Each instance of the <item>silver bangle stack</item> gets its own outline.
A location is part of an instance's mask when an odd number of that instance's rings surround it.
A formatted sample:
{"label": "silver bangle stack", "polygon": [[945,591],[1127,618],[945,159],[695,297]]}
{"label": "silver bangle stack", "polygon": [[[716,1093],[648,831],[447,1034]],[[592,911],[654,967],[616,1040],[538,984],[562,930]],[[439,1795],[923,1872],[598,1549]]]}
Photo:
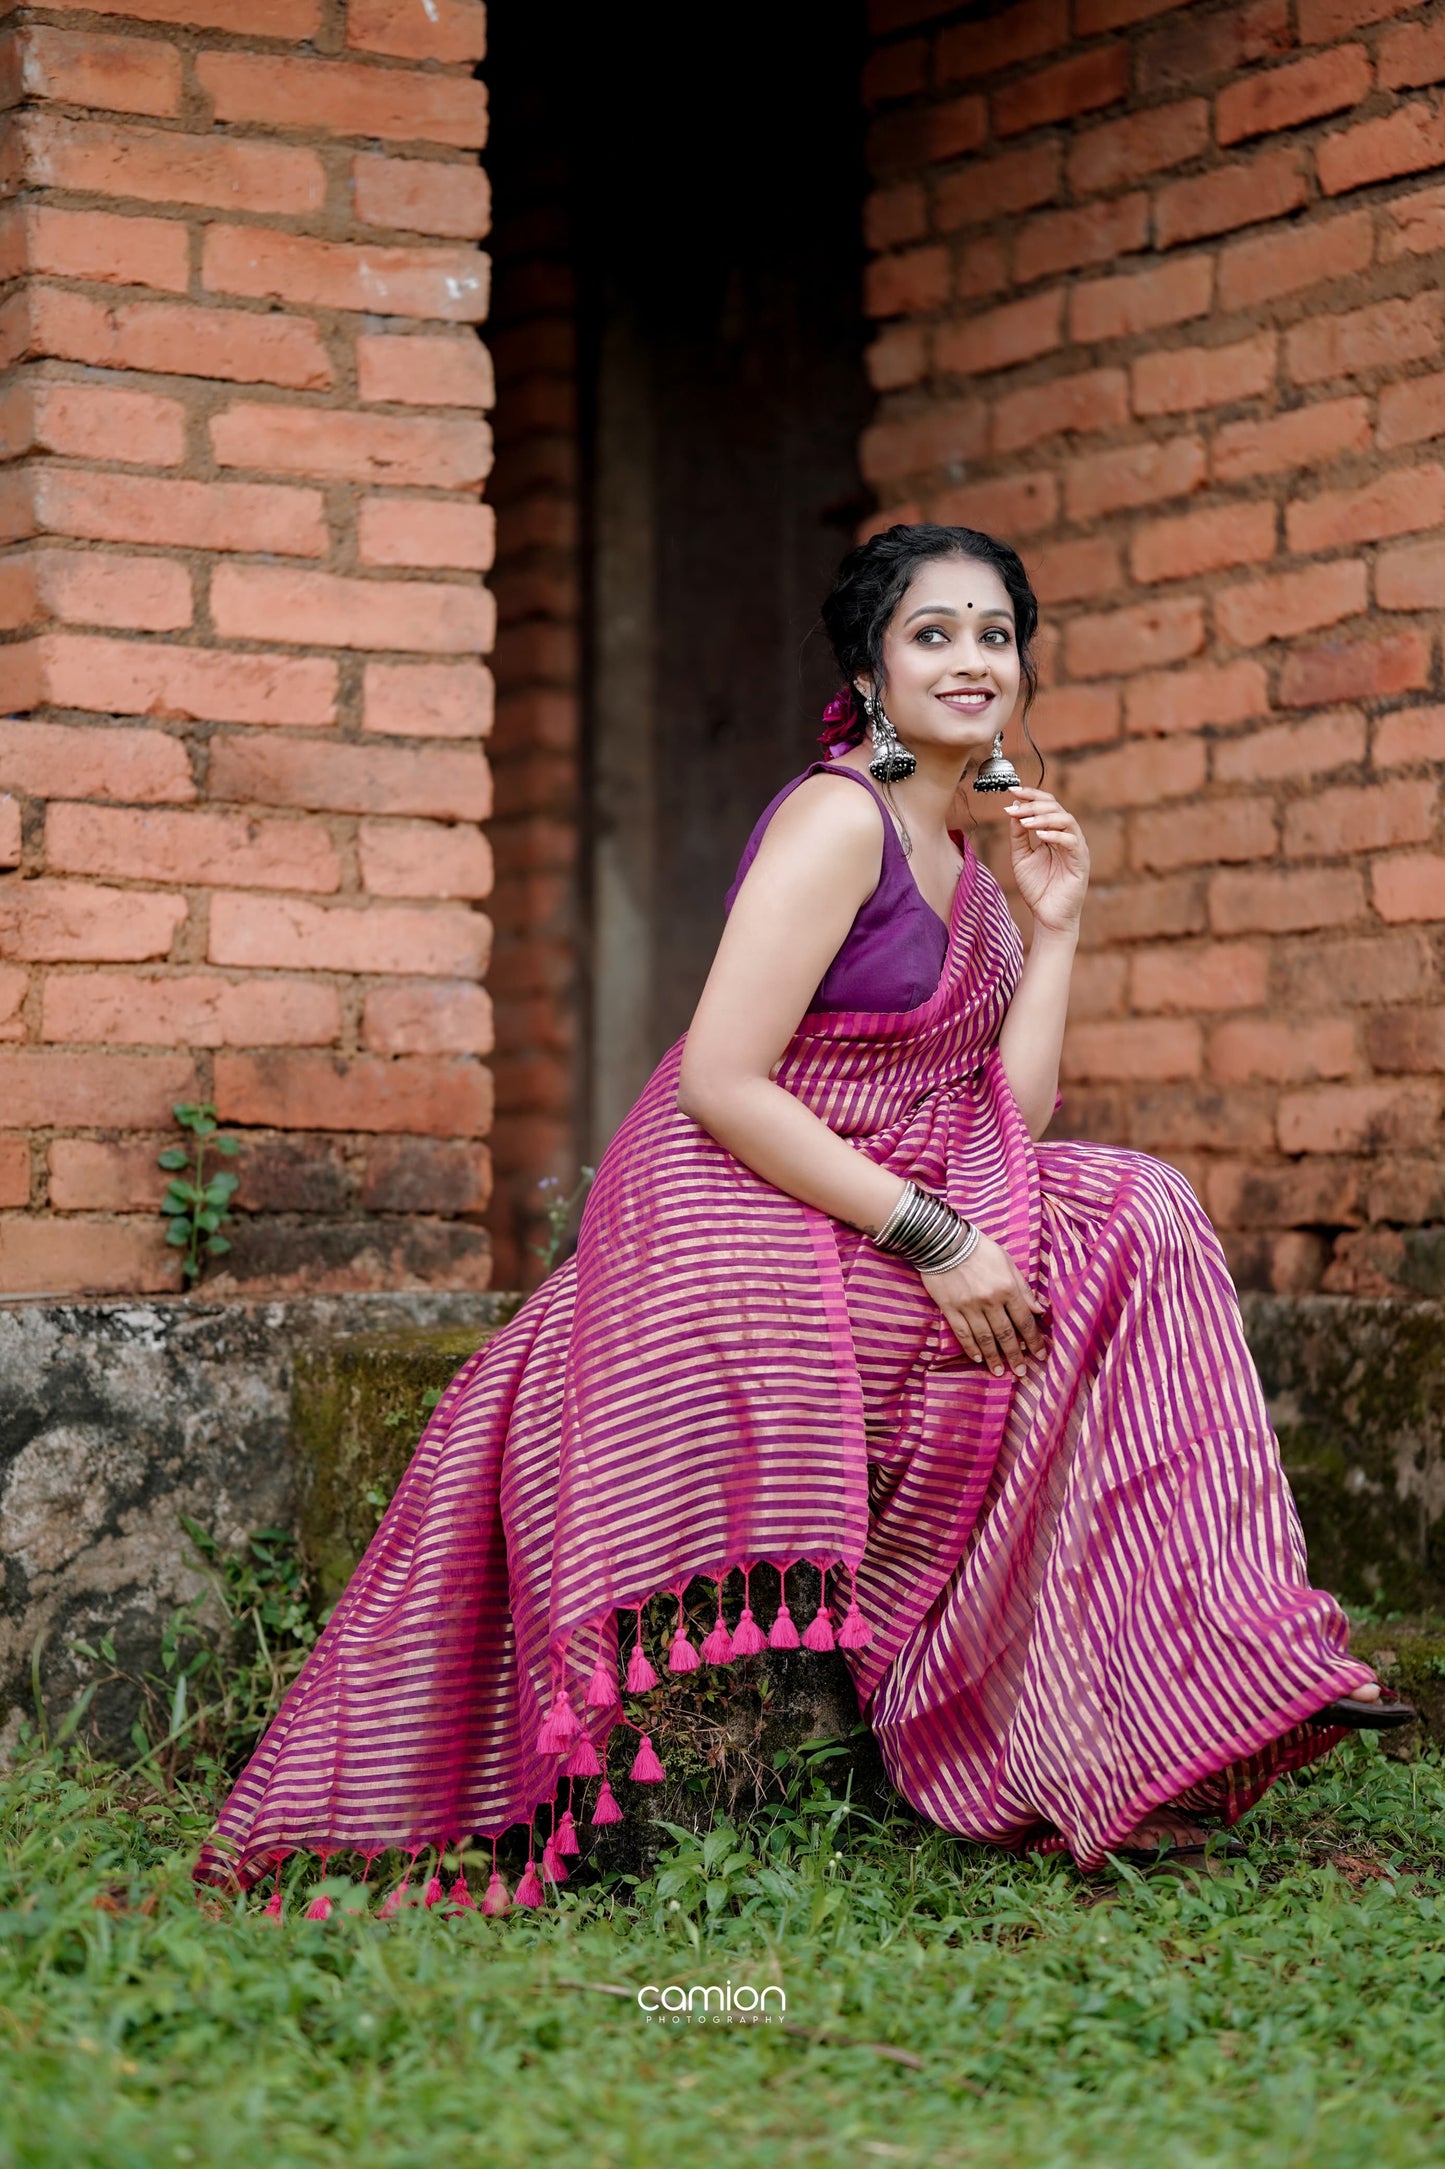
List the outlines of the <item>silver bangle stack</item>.
{"label": "silver bangle stack", "polygon": [[981,1228],[965,1219],[945,1200],[909,1181],[896,1207],[873,1239],[879,1250],[903,1256],[922,1273],[935,1274],[949,1271],[969,1258],[981,1238]]}

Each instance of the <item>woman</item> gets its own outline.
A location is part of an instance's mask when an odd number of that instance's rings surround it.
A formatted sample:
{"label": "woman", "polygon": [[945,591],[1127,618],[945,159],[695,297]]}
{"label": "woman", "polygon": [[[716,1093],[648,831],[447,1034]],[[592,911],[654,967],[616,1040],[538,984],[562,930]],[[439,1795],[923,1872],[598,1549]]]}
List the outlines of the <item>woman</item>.
{"label": "woman", "polygon": [[[1336,1745],[1343,1726],[1402,1720],[1348,1649],[1344,1615],[1306,1580],[1302,1542],[1219,1244],[1185,1180],[1148,1156],[1087,1143],[1036,1143],[1050,1119],[1089,855],[1077,821],[1043,789],[1023,789],[1002,757],[1002,735],[1032,677],[1036,602],[1016,554],[970,529],[910,526],[879,534],[847,557],[823,615],[847,685],[828,713],[829,754],[775,799],[748,845],[721,945],[689,1035],[663,1061],[601,1164],[573,1259],[449,1387],[364,1562],[225,1810],[198,1874],[248,1883],[292,1849],[440,1849],[547,1815],[543,1873],[563,1876],[577,1815],[617,1818],[610,1782],[633,1753],[618,1686],[618,1612],[631,1612],[628,1694],[653,1687],[641,1607],[663,1590],[679,1602],[666,1662],[675,1671],[775,1647],[844,1648],[894,1784],[945,1830],[1003,1845],[1067,1849],[1084,1866],[1119,1848],[1199,1846],[1206,1816],[1232,1823],[1275,1777]],[[949,822],[966,779],[1007,790],[1014,876],[1034,923],[1027,961],[997,883]],[[800,1638],[788,1606],[788,1569],[805,1560],[824,1571],[824,1601]],[[695,1649],[682,1599],[698,1575],[716,1580],[716,1624]],[[765,1560],[784,1575],[767,1640],[752,1610],[751,1569]],[[644,1733],[629,1774],[663,1774]],[[741,1610],[728,1624],[725,1583],[742,1569]],[[516,1896],[535,1904],[543,1890],[531,1860]]]}

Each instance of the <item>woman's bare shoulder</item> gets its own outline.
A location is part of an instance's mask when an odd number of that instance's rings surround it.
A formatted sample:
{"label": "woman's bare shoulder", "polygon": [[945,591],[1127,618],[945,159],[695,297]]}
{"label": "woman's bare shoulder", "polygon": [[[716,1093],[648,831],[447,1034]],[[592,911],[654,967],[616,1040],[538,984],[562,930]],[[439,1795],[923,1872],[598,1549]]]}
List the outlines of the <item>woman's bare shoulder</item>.
{"label": "woman's bare shoulder", "polygon": [[822,772],[806,779],[793,790],[770,820],[758,853],[784,846],[791,852],[813,848],[859,856],[860,860],[881,855],[883,836],[882,811],[870,787]]}

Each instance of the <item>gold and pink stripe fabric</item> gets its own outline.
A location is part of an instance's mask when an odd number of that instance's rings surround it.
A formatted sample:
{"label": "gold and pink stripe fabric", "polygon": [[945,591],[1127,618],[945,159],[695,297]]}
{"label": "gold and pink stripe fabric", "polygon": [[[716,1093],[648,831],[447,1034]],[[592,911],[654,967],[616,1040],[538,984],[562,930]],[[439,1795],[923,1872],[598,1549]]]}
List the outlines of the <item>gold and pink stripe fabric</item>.
{"label": "gold and pink stripe fabric", "polygon": [[1002,1244],[1050,1304],[1051,1353],[1020,1385],[966,1363],[913,1269],[761,1180],[676,1109],[680,1045],[666,1056],[602,1161],[576,1252],[449,1386],[361,1565],[228,1804],[197,1875],[246,1884],[293,1849],[413,1852],[503,1832],[552,1802],[577,1737],[606,1756],[623,1711],[596,1706],[596,1679],[616,1670],[619,1612],[758,1562],[823,1567],[836,1628],[855,1599],[872,1637],[845,1652],[895,1785],[918,1809],[958,1835],[1016,1845],[1059,1834],[1082,1863],[1095,1862],[1153,1806],[1175,1798],[1233,1821],[1277,1774],[1326,1750],[1340,1735],[1306,1727],[1308,1714],[1370,1676],[1348,1657],[1344,1615],[1308,1583],[1299,1529],[1218,1241],[1184,1179],[1148,1156],[1083,1143],[1033,1144],[1011,1096],[996,1041],[1022,966],[1022,948],[999,885],[966,845],[940,984],[928,1001],[905,1014],[809,1013],[783,1059],[777,1080],[874,1160],[946,1194]]}

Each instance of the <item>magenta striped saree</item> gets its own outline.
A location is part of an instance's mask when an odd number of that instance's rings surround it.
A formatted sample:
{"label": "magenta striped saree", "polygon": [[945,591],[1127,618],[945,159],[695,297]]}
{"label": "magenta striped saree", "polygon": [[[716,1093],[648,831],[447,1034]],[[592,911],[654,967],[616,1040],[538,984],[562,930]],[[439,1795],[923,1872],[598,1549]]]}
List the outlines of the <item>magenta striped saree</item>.
{"label": "magenta striped saree", "polygon": [[[1299,1529],[1217,1238],[1182,1177],[1129,1150],[1030,1141],[1000,1064],[997,1038],[1023,959],[1000,887],[967,847],[942,977],[932,998],[907,1014],[809,1013],[783,1059],[777,1079],[875,1161],[947,1194],[1004,1246],[1051,1306],[1051,1352],[1022,1382],[994,1379],[964,1359],[913,1269],[758,1178],[675,1108],[680,1046],[665,1058],[605,1157],[584,1217],[578,1252],[449,1386],[357,1574],[224,1811],[197,1875],[246,1885],[293,1849],[419,1852],[523,1825],[580,1783],[578,1818],[614,1819],[610,1777],[657,1775],[666,1738],[638,1740],[618,1696],[653,1683],[649,1653],[635,1640],[620,1684],[618,1617],[701,1576],[719,1581],[718,1622],[697,1649],[684,1627],[651,1655],[679,1670],[800,1640],[787,1603],[766,1623],[722,1581],[761,1562],[824,1569],[825,1603],[800,1636],[808,1647],[843,1646],[894,1784],[945,1830],[1007,1846],[1057,1839],[1090,1865],[1162,1802],[1235,1820],[1273,1779],[1339,1740],[1304,1720],[1371,1676],[1348,1657],[1346,1622],[1332,1598],[1309,1587]],[[565,1816],[544,1865],[562,1874],[573,1827]]]}

